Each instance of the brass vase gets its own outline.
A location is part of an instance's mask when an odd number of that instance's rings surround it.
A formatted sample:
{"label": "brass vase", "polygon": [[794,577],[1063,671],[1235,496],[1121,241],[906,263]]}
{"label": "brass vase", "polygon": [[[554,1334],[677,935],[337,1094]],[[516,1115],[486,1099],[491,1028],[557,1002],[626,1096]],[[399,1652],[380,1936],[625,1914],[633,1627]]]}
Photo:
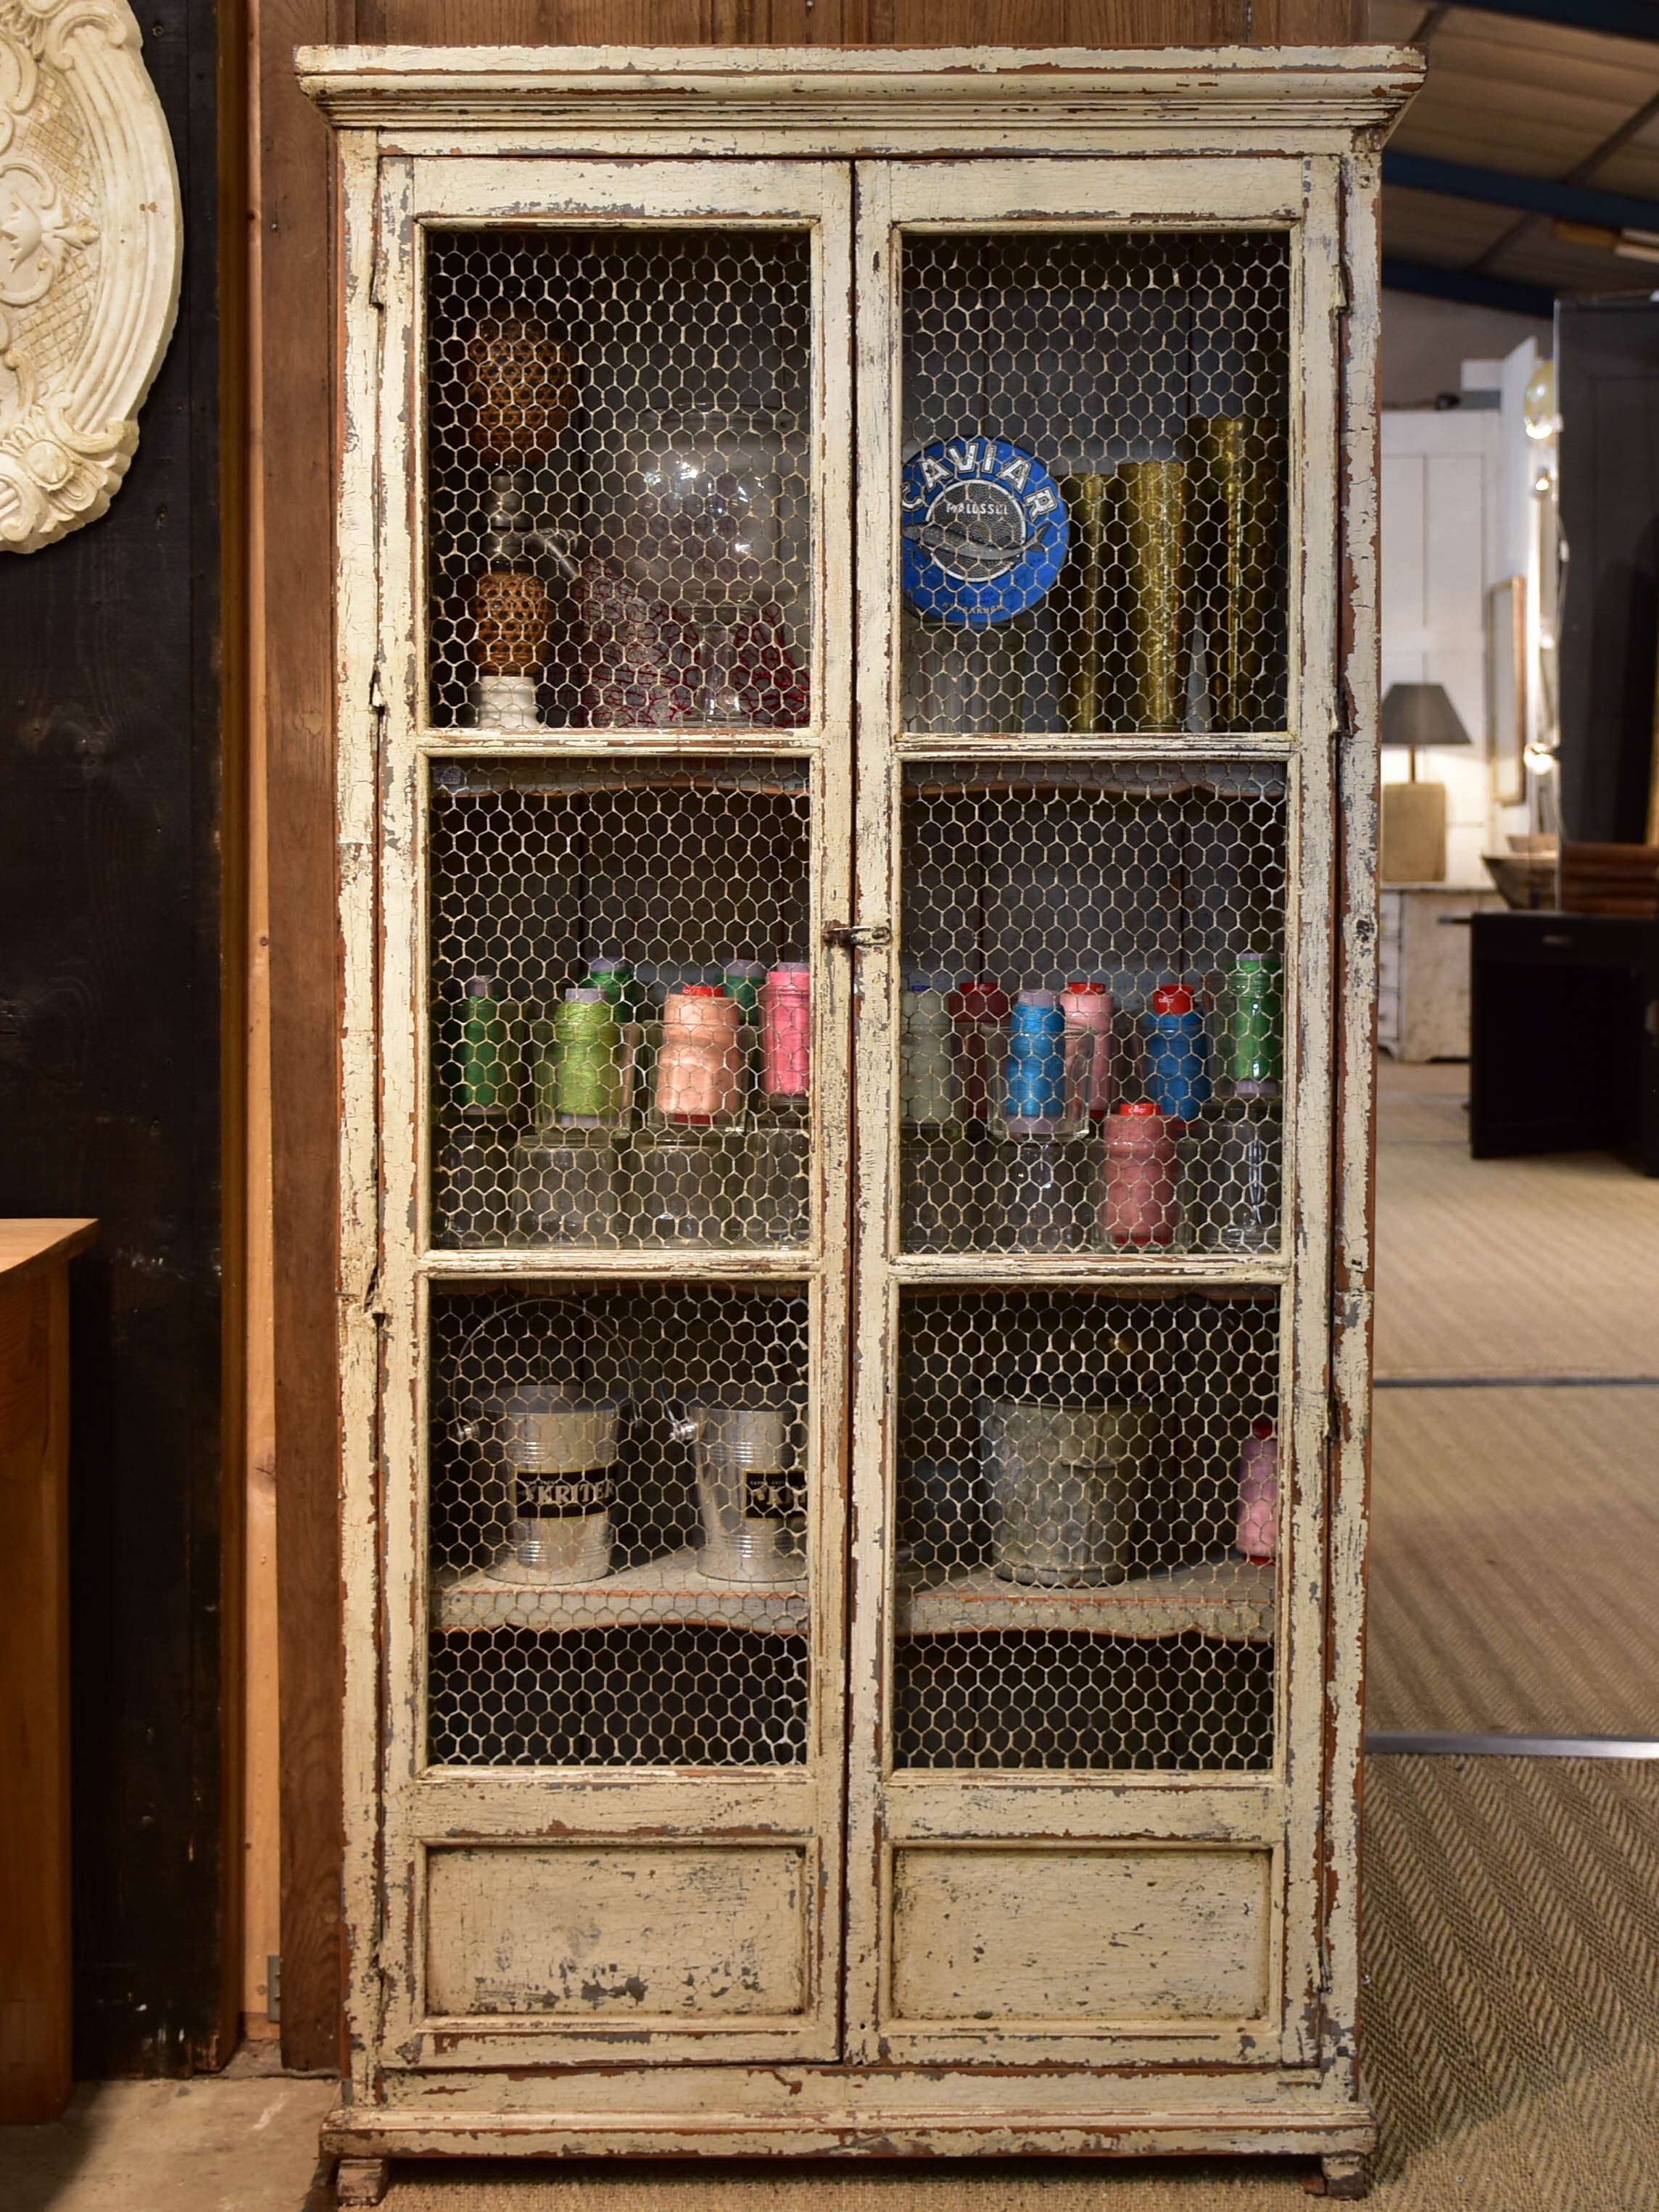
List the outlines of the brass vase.
{"label": "brass vase", "polygon": [[1180,459],[1152,459],[1123,464],[1115,476],[1122,545],[1124,598],[1132,648],[1131,668],[1134,689],[1134,726],[1144,730],[1167,731],[1181,727],[1184,717],[1183,592],[1188,471]]}
{"label": "brass vase", "polygon": [[1111,477],[1094,473],[1070,476],[1060,482],[1070,519],[1071,539],[1062,629],[1059,637],[1062,711],[1067,730],[1088,734],[1106,726],[1101,629],[1104,576],[1106,523]]}
{"label": "brass vase", "polygon": [[1201,527],[1210,587],[1206,593],[1211,625],[1212,696],[1216,716],[1224,727],[1248,728],[1260,722],[1269,709],[1264,689],[1276,621],[1270,600],[1283,495],[1284,425],[1262,418],[1217,416],[1196,418],[1188,424],[1188,440],[1204,520]]}

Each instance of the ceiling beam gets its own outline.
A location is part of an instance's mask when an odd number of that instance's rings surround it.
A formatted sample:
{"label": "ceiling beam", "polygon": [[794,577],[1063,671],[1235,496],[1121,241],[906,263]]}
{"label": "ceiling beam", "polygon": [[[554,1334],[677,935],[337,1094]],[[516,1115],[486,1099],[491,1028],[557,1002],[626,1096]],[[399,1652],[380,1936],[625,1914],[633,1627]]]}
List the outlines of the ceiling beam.
{"label": "ceiling beam", "polygon": [[1459,3],[1482,12],[1659,43],[1659,6],[1655,0],[1459,0]]}
{"label": "ceiling beam", "polygon": [[1382,263],[1382,283],[1385,288],[1538,318],[1551,319],[1555,304],[1554,296],[1548,289],[1458,270],[1393,258],[1385,255]]}
{"label": "ceiling beam", "polygon": [[1382,156],[1383,183],[1618,230],[1630,228],[1659,233],[1659,202],[1551,179],[1530,177],[1389,148]]}

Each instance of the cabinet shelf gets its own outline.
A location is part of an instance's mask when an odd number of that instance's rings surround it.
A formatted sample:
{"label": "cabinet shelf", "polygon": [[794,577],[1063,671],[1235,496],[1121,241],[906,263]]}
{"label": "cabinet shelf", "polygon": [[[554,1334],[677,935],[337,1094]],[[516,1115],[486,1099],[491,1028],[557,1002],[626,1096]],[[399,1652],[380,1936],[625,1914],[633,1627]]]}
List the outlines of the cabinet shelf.
{"label": "cabinet shelf", "polygon": [[[1110,1585],[1073,1589],[1024,1586],[1001,1579],[988,1566],[935,1583],[902,1583],[897,1592],[896,1630],[902,1636],[1060,1631],[1154,1640],[1191,1632],[1219,1641],[1271,1642],[1274,1632],[1275,1571],[1271,1566],[1204,1561]],[[431,1626],[445,1633],[515,1628],[569,1633],[635,1625],[717,1626],[769,1634],[805,1635],[808,1624],[807,1595],[802,1584],[737,1585],[708,1582],[698,1573],[696,1550],[688,1547],[592,1583],[558,1586],[506,1581],[476,1570],[432,1591]]]}
{"label": "cabinet shelf", "polygon": [[509,1628],[558,1632],[586,1632],[633,1626],[690,1626],[719,1627],[776,1635],[805,1636],[809,1626],[806,1583],[734,1584],[708,1581],[698,1571],[699,1552],[690,1547],[592,1582],[557,1586],[501,1579],[476,1570],[431,1591],[431,1626],[441,1632],[485,1632]]}
{"label": "cabinet shelf", "polygon": [[1019,1585],[1000,1578],[988,1566],[939,1582],[901,1583],[897,1601],[897,1633],[912,1637],[1007,1631],[1082,1632],[1140,1639],[1158,1639],[1191,1632],[1218,1640],[1269,1643],[1274,1635],[1275,1568],[1235,1560],[1193,1564],[1105,1586],[1067,1589]]}

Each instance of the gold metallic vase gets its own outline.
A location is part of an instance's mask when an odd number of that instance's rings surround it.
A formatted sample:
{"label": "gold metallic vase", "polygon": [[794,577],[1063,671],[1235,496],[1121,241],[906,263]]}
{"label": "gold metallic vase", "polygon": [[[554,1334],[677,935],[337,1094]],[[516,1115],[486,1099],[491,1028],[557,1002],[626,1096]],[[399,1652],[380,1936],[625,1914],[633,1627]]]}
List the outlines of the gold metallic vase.
{"label": "gold metallic vase", "polygon": [[1062,628],[1059,638],[1062,707],[1066,727],[1073,732],[1090,733],[1106,726],[1101,627],[1104,587],[1105,532],[1111,477],[1099,474],[1080,474],[1063,478],[1060,487],[1069,514],[1071,538]]}
{"label": "gold metallic vase", "polygon": [[1182,724],[1185,702],[1183,661],[1183,576],[1188,483],[1188,465],[1179,459],[1153,459],[1122,465],[1116,477],[1123,547],[1123,571],[1134,688],[1134,726],[1148,730],[1174,730]]}
{"label": "gold metallic vase", "polygon": [[1212,587],[1206,593],[1211,621],[1212,697],[1216,717],[1225,727],[1245,728],[1259,723],[1268,709],[1264,687],[1276,625],[1271,594],[1283,493],[1284,425],[1267,419],[1218,416],[1194,419],[1188,432],[1203,510],[1204,554]]}

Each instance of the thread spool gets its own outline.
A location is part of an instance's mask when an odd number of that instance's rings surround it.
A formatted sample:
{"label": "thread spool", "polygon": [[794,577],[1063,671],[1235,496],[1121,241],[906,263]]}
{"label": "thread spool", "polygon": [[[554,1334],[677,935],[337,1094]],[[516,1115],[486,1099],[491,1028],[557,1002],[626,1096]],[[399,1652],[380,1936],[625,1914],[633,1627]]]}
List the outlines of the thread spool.
{"label": "thread spool", "polygon": [[1011,1013],[1006,1082],[1006,1115],[1010,1132],[1016,1133],[1051,1133],[1060,1127],[1065,1110],[1065,1016],[1059,993],[1050,990],[1022,990],[1018,994]]}
{"label": "thread spool", "polygon": [[618,1036],[612,1008],[599,988],[578,987],[568,990],[554,1011],[554,1104],[558,1122],[568,1127],[596,1127],[618,1115],[623,1099]]}
{"label": "thread spool", "polygon": [[1175,1144],[1167,1123],[1152,1102],[1123,1102],[1105,1124],[1098,1228],[1103,1242],[1111,1246],[1167,1246],[1174,1243],[1177,1214]]}
{"label": "thread spool", "polygon": [[[1067,1030],[1067,1098],[1070,1104],[1074,1088],[1081,1089],[1085,1097],[1088,1117],[1101,1121],[1109,1114],[1113,1099],[1112,1031],[1115,1010],[1114,995],[1104,984],[1085,979],[1068,981],[1060,997]],[[1075,1086],[1073,1079],[1073,1063],[1080,1066],[1084,1054],[1073,1052],[1073,1039],[1084,1036],[1091,1038],[1086,1070]]]}
{"label": "thread spool", "polygon": [[742,1062],[737,1003],[715,985],[691,985],[666,997],[656,1085],[656,1104],[665,1121],[686,1126],[708,1126],[733,1118],[739,1106]]}
{"label": "thread spool", "polygon": [[805,1097],[809,1090],[811,1066],[811,969],[808,963],[785,963],[770,969],[762,992],[762,1020],[763,1057],[763,1086],[768,1097],[775,1098]]}

